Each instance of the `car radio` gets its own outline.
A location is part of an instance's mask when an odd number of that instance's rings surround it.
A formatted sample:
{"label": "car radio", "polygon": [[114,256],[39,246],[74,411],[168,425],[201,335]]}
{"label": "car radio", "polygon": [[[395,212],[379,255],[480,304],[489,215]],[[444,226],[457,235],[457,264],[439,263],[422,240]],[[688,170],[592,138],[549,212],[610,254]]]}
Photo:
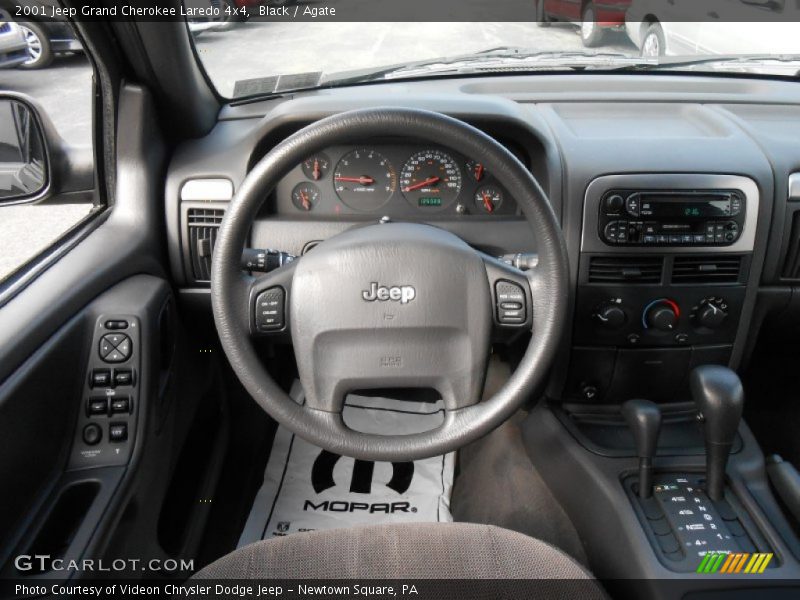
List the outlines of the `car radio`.
{"label": "car radio", "polygon": [[694,191],[636,190],[610,190],[604,194],[600,204],[598,224],[600,237],[607,245],[648,246],[728,246],[734,244],[742,233],[746,208],[744,196],[737,190]]}

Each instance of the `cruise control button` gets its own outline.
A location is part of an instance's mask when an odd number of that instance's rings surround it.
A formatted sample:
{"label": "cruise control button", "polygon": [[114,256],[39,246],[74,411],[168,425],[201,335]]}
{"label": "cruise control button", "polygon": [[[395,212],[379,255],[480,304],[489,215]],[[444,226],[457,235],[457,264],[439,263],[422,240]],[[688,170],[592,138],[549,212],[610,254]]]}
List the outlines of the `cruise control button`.
{"label": "cruise control button", "polygon": [[261,331],[269,331],[283,329],[285,318],[285,291],[279,287],[275,287],[267,290],[259,294],[256,300],[255,313],[255,317],[256,327]]}
{"label": "cruise control button", "polygon": [[520,310],[522,307],[522,303],[518,302],[503,302],[500,304],[500,308],[506,310]]}
{"label": "cruise control button", "polygon": [[526,317],[525,302],[526,300],[524,291],[520,285],[507,281],[498,281],[495,285],[495,291],[497,306],[497,319],[500,324],[515,324],[524,323]]}

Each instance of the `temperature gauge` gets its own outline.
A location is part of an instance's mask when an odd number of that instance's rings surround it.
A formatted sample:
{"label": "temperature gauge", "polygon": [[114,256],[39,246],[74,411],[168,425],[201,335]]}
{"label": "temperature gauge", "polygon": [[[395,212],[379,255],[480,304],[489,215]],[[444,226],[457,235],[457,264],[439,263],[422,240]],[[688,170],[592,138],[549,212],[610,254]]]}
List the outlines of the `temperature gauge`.
{"label": "temperature gauge", "polygon": [[302,183],[297,185],[292,192],[292,201],[295,207],[299,210],[307,212],[311,211],[318,204],[320,197],[320,191],[316,186],[310,183]]}
{"label": "temperature gauge", "polygon": [[484,186],[477,191],[474,198],[476,206],[479,212],[491,214],[499,208],[503,200],[502,192],[497,187],[491,186]]}
{"label": "temperature gauge", "polygon": [[302,169],[307,178],[318,181],[326,175],[330,166],[330,162],[327,156],[323,153],[319,153],[310,157],[302,163]]}
{"label": "temperature gauge", "polygon": [[487,174],[483,164],[476,161],[469,160],[466,164],[467,173],[470,177],[476,181],[480,182],[485,178]]}

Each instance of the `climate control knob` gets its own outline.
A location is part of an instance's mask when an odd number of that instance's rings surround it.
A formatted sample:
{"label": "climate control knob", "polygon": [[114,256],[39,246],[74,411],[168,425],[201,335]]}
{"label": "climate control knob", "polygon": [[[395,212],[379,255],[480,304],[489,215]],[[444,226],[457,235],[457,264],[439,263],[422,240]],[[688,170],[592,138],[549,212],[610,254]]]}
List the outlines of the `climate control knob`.
{"label": "climate control knob", "polygon": [[663,332],[673,332],[677,327],[680,314],[680,308],[674,301],[667,299],[660,299],[652,302],[645,307],[642,318],[644,329],[652,329]]}
{"label": "climate control knob", "polygon": [[692,320],[694,325],[698,327],[714,330],[720,327],[728,317],[728,307],[726,302],[723,298],[710,297],[702,300],[696,308],[692,312]]}
{"label": "climate control knob", "polygon": [[616,303],[609,302],[601,305],[595,310],[592,316],[595,323],[605,329],[614,330],[618,329],[623,326],[627,318],[624,310]]}

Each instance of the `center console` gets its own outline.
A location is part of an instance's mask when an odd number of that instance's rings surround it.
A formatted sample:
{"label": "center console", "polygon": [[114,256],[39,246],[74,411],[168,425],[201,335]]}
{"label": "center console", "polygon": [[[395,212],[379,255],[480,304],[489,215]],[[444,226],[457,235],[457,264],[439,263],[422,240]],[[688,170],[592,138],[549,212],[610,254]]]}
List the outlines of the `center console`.
{"label": "center console", "polygon": [[597,178],[587,187],[584,202],[575,316],[570,367],[564,396],[569,400],[585,402],[621,402],[636,396],[667,402],[688,393],[688,371],[700,364],[728,364],[742,322],[759,208],[759,191],[753,180],[741,176],[692,174],[610,175]]}
{"label": "center console", "polygon": [[[741,418],[744,399],[741,383],[732,369],[748,332],[758,280],[754,261],[756,227],[760,210],[759,186],[749,177],[714,174],[603,175],[588,183],[583,201],[574,321],[570,347],[570,362],[562,394],[551,403],[539,403],[521,426],[528,456],[574,524],[586,548],[592,570],[603,579],[613,597],[688,598],[708,600],[741,589],[741,577],[751,577],[749,593],[797,593],[786,581],[800,578],[800,539],[771,490],[762,450]],[[793,473],[780,500],[794,499],[800,507],[800,475]]]}

